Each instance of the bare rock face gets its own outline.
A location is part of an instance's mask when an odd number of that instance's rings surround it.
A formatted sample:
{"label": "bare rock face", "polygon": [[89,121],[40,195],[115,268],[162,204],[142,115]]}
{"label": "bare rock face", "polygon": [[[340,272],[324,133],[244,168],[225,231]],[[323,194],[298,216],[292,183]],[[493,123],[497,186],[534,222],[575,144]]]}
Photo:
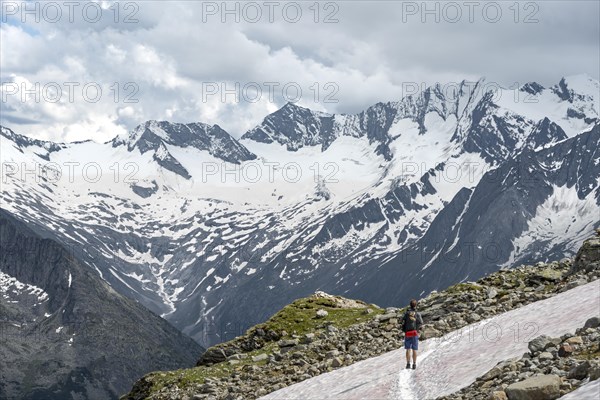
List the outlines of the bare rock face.
{"label": "bare rock face", "polygon": [[589,272],[600,267],[600,229],[596,229],[596,235],[586,240],[578,252],[570,272],[572,274],[579,272]]}

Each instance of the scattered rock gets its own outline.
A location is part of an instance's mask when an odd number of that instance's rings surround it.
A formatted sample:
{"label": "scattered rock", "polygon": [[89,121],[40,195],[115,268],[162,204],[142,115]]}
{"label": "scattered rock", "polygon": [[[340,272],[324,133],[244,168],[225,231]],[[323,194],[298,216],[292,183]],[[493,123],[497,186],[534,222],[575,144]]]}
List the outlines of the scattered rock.
{"label": "scattered rock", "polygon": [[566,344],[567,343],[571,345],[579,345],[583,344],[583,340],[582,340],[581,336],[575,336],[566,340]]}
{"label": "scattered rock", "polygon": [[268,355],[264,353],[256,356],[252,357],[252,361],[254,362],[258,362],[263,361],[268,359]]}
{"label": "scattered rock", "polygon": [[287,340],[281,340],[277,343],[280,348],[283,348],[297,346],[299,343],[300,342],[296,339],[289,339]]}
{"label": "scattered rock", "polygon": [[[383,315],[364,317],[370,314],[379,314],[382,310],[362,302],[349,300],[319,292],[314,295],[317,305],[312,312],[317,313],[320,307],[344,308],[349,306],[362,309],[357,317],[365,321],[349,326],[341,327],[330,321],[308,317],[296,318],[315,323],[315,330],[309,333],[297,333],[294,327],[286,328],[290,334],[267,323],[251,328],[246,335],[207,350],[199,360],[208,366],[221,362],[240,362],[231,368],[231,374],[212,379],[206,387],[193,382],[189,383],[177,377],[167,379],[159,398],[181,398],[199,396],[204,399],[238,399],[257,398],[292,384],[352,363],[374,357],[401,347],[403,338],[398,325],[400,310],[388,307]],[[590,272],[580,271],[573,274],[564,275],[574,265],[569,258],[558,262],[519,267],[494,273],[474,283],[464,283],[419,300],[419,308],[426,323],[422,328],[421,340],[438,337],[465,327],[469,321],[482,320],[551,296],[565,290],[572,285],[584,284],[600,277],[600,265]],[[598,351],[597,343],[600,337],[597,318],[589,320],[585,328],[559,338],[536,337],[529,345],[531,351],[520,358],[500,363],[470,385],[455,394],[443,398],[447,400],[514,399],[515,393],[556,393],[545,386],[537,391],[516,390],[509,396],[509,387],[520,382],[527,382],[544,374],[562,378],[563,382],[557,384],[561,394],[577,389],[585,379],[597,379],[600,374],[600,367],[592,360],[589,367],[581,366],[586,358]],[[270,353],[266,351],[252,358],[248,355],[266,346],[272,350],[274,343],[280,346]],[[140,380],[141,390],[123,399],[147,398]],[[585,375],[583,380],[576,378]]]}
{"label": "scattered rock", "polygon": [[561,344],[558,351],[558,355],[561,357],[566,357],[570,356],[573,352],[573,350],[572,346],[568,343],[564,343],[562,344]]}
{"label": "scattered rock", "polygon": [[316,312],[316,317],[319,318],[323,318],[327,317],[329,313],[326,310],[320,309]]}

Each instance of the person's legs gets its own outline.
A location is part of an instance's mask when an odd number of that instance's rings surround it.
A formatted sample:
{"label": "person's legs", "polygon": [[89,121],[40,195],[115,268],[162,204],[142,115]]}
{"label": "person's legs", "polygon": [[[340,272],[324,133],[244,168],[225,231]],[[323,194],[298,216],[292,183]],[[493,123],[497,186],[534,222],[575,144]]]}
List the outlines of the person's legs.
{"label": "person's legs", "polygon": [[405,343],[404,343],[406,351],[406,358],[407,364],[406,368],[410,368],[411,349],[411,347],[410,338],[405,338]]}
{"label": "person's legs", "polygon": [[412,355],[413,363],[412,368],[415,369],[416,369],[417,356],[418,351],[418,347],[419,341],[418,336],[417,336],[413,338],[414,340],[412,347]]}

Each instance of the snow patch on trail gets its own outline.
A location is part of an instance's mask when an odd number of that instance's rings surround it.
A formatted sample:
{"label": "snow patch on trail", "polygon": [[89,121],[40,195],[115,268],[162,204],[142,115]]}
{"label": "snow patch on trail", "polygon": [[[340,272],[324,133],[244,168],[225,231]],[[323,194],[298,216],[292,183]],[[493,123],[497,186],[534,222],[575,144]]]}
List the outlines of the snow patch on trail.
{"label": "snow patch on trail", "polygon": [[[515,357],[519,357],[528,351],[528,342],[539,335],[560,336],[582,326],[588,318],[598,315],[598,304],[600,300],[600,280],[557,295],[551,298],[533,303],[466,327],[431,342],[426,352],[418,363],[419,367],[413,374],[406,374],[413,371],[403,371],[399,376],[397,388],[390,398],[406,400],[435,398],[450,394],[470,384],[501,361]],[[570,318],[557,320],[556,316],[569,314]],[[575,311],[573,304],[580,304]]]}
{"label": "snow patch on trail", "polygon": [[[400,349],[307,380],[272,393],[261,398],[267,400],[283,399],[288,400],[334,399],[355,400],[368,398],[393,400],[430,399],[449,394],[469,385],[499,362],[508,359],[522,356],[527,350],[528,342],[539,335],[560,336],[582,326],[589,317],[598,316],[598,305],[600,301],[600,279],[593,282],[539,301],[471,325],[440,338],[422,341],[417,370],[405,370],[404,350]],[[569,313],[570,318],[556,318],[556,316]],[[574,309],[572,304],[579,304]]]}

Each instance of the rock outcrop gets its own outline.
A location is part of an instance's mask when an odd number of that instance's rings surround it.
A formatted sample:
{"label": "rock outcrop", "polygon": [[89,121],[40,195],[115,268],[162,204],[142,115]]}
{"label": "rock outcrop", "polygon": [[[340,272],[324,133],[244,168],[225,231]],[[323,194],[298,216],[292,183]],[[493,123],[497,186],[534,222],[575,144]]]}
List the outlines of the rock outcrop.
{"label": "rock outcrop", "polygon": [[585,272],[600,268],[600,229],[596,229],[596,236],[587,239],[579,250],[575,258],[572,268],[571,273],[576,273],[581,271]]}

